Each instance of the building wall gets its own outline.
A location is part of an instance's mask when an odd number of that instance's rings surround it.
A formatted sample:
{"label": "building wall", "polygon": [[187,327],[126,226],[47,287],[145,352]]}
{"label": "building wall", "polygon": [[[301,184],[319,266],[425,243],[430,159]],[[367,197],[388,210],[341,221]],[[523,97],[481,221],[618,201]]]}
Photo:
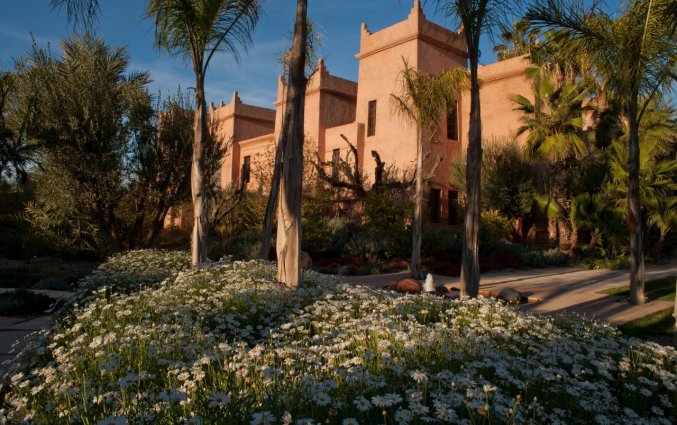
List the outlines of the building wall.
{"label": "building wall", "polygon": [[[370,32],[364,23],[361,27],[360,51],[355,55],[359,62],[358,82],[354,82],[331,75],[322,60],[308,81],[305,100],[304,121],[306,139],[312,143],[322,161],[330,161],[334,150],[339,149],[343,158],[349,149],[343,135],[357,148],[362,172],[373,178],[376,164],[371,154],[374,149],[387,165],[410,171],[415,167],[417,139],[415,123],[396,113],[391,94],[401,94],[401,74],[404,58],[413,67],[432,74],[459,67],[465,68],[468,61],[463,32],[451,31],[427,20],[417,0],[406,19],[377,32]],[[243,104],[236,93],[229,103],[212,109],[211,114],[219,123],[222,143],[233,143],[224,161],[221,179],[223,188],[239,180],[244,158],[250,155],[253,173],[257,167],[272,167],[271,156],[281,131],[286,95],[285,79],[279,78],[275,110]],[[485,140],[511,135],[519,126],[519,115],[514,111],[510,95],[519,94],[530,96],[531,89],[523,74],[529,60],[519,57],[480,68],[483,136]],[[424,174],[432,174],[423,197],[426,202],[430,200],[431,189],[440,189],[441,220],[446,221],[450,214],[447,207],[455,189],[451,176],[451,163],[463,153],[469,126],[469,94],[463,93],[458,95],[458,140],[447,140],[446,114],[442,114],[438,133],[434,138],[424,133]],[[368,136],[368,104],[373,100],[377,101],[375,135]],[[249,189],[256,189],[250,182]]]}
{"label": "building wall", "polygon": [[225,188],[239,181],[243,157],[252,153],[248,150],[243,151],[243,142],[250,139],[257,139],[263,136],[268,136],[267,140],[271,140],[275,127],[275,110],[244,104],[235,91],[229,104],[221,103],[217,109],[212,103],[210,110],[210,120],[217,129],[217,137],[220,142],[228,147],[221,170],[221,187]]}
{"label": "building wall", "polygon": [[[520,119],[520,114],[514,110],[515,105],[510,98],[518,94],[526,97],[533,101],[533,96],[530,82],[524,76],[524,71],[531,64],[525,56],[520,56],[488,65],[482,66],[477,70],[481,86],[480,93],[482,128],[482,136],[484,141],[489,141],[515,135],[521,124]],[[470,99],[469,95],[463,96],[462,119],[465,130],[463,134],[463,143],[467,145],[467,131],[469,127]]]}

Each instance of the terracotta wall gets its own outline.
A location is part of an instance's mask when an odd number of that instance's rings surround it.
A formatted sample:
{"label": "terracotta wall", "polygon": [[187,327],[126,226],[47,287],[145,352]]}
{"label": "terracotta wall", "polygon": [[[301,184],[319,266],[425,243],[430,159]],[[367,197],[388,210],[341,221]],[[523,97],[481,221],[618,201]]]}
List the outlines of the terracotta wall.
{"label": "terracotta wall", "polygon": [[228,149],[221,170],[221,187],[227,187],[233,183],[238,181],[241,169],[243,155],[241,142],[245,140],[260,138],[261,136],[272,135],[275,125],[275,110],[244,104],[235,91],[229,104],[221,103],[217,109],[211,104],[210,113],[210,118],[218,130],[217,134],[220,142],[227,145]]}
{"label": "terracotta wall", "polygon": [[[387,165],[393,165],[402,170],[414,170],[417,140],[415,124],[395,111],[391,94],[401,94],[401,73],[404,57],[411,66],[432,74],[456,67],[465,67],[467,59],[464,34],[449,30],[427,20],[417,0],[406,20],[376,32],[370,32],[364,23],[361,27],[360,50],[356,56],[359,62],[358,83],[331,75],[322,60],[308,82],[305,101],[304,119],[306,139],[313,143],[321,160],[330,162],[334,149],[340,149],[342,157],[349,148],[342,138],[342,133],[358,148],[362,170],[372,178],[376,164],[370,152],[376,150]],[[262,155],[270,155],[280,134],[286,97],[285,81],[280,77],[275,110],[243,104],[236,93],[230,103],[213,110],[211,115],[219,120],[222,142],[232,141],[232,147],[223,164],[222,182],[224,186],[238,180],[244,156],[252,157],[252,173],[255,167],[269,166],[269,160],[263,161]],[[530,97],[531,90],[522,73],[529,63],[521,57],[480,67],[483,132],[484,139],[508,136],[519,128],[519,114],[514,111],[510,95],[520,94]],[[451,164],[462,152],[467,142],[469,123],[469,94],[465,93],[457,96],[458,140],[447,140],[447,116],[442,113],[439,133],[434,137],[424,134],[424,168],[426,175],[435,170],[424,195],[427,202],[431,189],[441,189],[442,218],[446,220],[448,190],[455,190],[451,176]],[[368,105],[371,100],[377,101],[375,135],[368,136]]]}
{"label": "terracotta wall", "polygon": [[[515,106],[510,97],[518,94],[527,97],[533,101],[533,97],[530,83],[524,76],[524,71],[531,64],[523,55],[493,64],[479,67],[478,73],[481,83],[480,98],[481,104],[482,132],[483,140],[489,141],[515,135],[517,130],[521,125],[519,113],[513,110]],[[467,133],[469,126],[470,102],[469,95],[464,95],[462,103],[462,121],[464,128],[462,135],[463,144],[467,146]]]}

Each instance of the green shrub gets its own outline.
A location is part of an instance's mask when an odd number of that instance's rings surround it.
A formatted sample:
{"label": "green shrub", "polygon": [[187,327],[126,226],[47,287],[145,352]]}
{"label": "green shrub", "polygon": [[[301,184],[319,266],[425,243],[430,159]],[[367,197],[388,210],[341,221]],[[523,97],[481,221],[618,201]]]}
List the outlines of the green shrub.
{"label": "green shrub", "polygon": [[405,257],[411,255],[412,234],[406,223],[412,215],[412,200],[400,198],[396,192],[388,191],[382,192],[369,192],[365,200],[363,220],[365,230],[376,238],[382,241],[383,253],[384,257]]}
{"label": "green shrub", "polygon": [[20,288],[9,292],[0,293],[0,316],[26,316],[45,313],[56,300],[46,295],[34,292],[28,289]]}
{"label": "green shrub", "polygon": [[224,255],[228,255],[237,260],[248,260],[258,258],[259,253],[261,246],[261,232],[249,231],[251,232],[245,232],[226,239],[223,243],[222,250],[216,251],[209,258],[217,259]]}
{"label": "green shrub", "polygon": [[608,270],[619,270],[626,269],[630,268],[630,262],[629,257],[625,256],[620,256],[615,258],[599,258],[591,257],[583,259],[580,264],[583,268],[597,270],[607,269]]}
{"label": "green shrub", "polygon": [[452,252],[460,252],[462,248],[462,231],[446,227],[424,227],[422,234],[422,257],[433,257],[439,260],[446,260]]}
{"label": "green shrub", "polygon": [[496,249],[513,253],[520,257],[524,266],[531,267],[561,266],[566,265],[569,261],[569,257],[558,249],[554,248],[545,250],[528,246],[506,242],[500,242],[495,245]]}
{"label": "green shrub", "polygon": [[64,291],[68,291],[72,289],[66,278],[62,277],[45,277],[36,282],[32,287],[32,289],[51,290]]}
{"label": "green shrub", "polygon": [[329,231],[331,235],[330,244],[325,252],[330,255],[339,255],[344,252],[346,245],[350,239],[356,232],[356,226],[354,220],[347,217],[333,217],[326,221],[326,227]]}
{"label": "green shrub", "polygon": [[34,278],[30,269],[26,266],[19,266],[17,267],[8,267],[0,270],[0,287],[7,288],[15,288],[30,287],[34,282]]}
{"label": "green shrub", "polygon": [[366,260],[376,260],[384,258],[384,248],[383,244],[378,237],[367,232],[362,232],[354,235],[345,245],[344,253],[350,255],[354,255]]}
{"label": "green shrub", "polygon": [[503,241],[510,233],[511,229],[511,225],[509,220],[501,215],[498,211],[494,210],[482,212],[480,219],[479,240],[481,246],[489,246],[499,241]]}

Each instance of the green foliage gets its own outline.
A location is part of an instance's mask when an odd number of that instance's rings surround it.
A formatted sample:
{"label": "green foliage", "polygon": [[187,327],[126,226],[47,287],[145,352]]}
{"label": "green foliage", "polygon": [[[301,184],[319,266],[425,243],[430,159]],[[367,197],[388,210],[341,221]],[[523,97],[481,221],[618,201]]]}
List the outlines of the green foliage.
{"label": "green foliage", "polygon": [[20,288],[8,292],[0,293],[0,316],[28,316],[38,314],[43,314],[52,304],[55,300],[46,295],[34,292],[28,289]]}
{"label": "green foliage", "polygon": [[27,138],[26,132],[34,110],[30,107],[34,93],[27,95],[19,91],[18,75],[0,70],[0,183],[4,183],[5,179],[19,184],[27,182],[29,166],[35,161],[37,145]]}
{"label": "green foliage", "polygon": [[[677,148],[677,134],[676,113],[673,107],[662,104],[656,104],[649,108],[644,114],[644,118],[640,123],[639,131],[640,139],[639,169],[640,189],[640,198],[642,202],[654,202],[658,199],[674,199],[674,192],[677,188],[677,161],[672,156]],[[626,203],[628,188],[628,136],[629,130],[624,123],[622,136],[617,139],[611,144],[610,167],[610,177],[607,189],[618,202],[619,207]]]}
{"label": "green foliage", "polygon": [[504,241],[506,237],[510,234],[511,226],[510,221],[505,217],[501,215],[497,210],[483,211],[480,218],[480,227],[479,238],[481,246],[485,247],[490,246],[494,243],[500,241]]}
{"label": "green foliage", "polygon": [[36,282],[32,287],[32,289],[48,290],[65,291],[70,291],[72,288],[65,278],[61,277],[45,277]]}
{"label": "green foliage", "polygon": [[424,227],[422,238],[422,255],[425,257],[432,257],[441,261],[448,260],[450,255],[455,252],[460,253],[462,246],[462,231],[455,229],[444,227]]}
{"label": "green foliage", "polygon": [[535,190],[534,182],[536,171],[534,161],[527,157],[517,140],[498,140],[489,144],[485,150],[483,157],[482,182],[482,207],[486,210],[497,210],[504,216],[510,219],[523,217],[530,213],[534,202]]}
{"label": "green foliage", "polygon": [[255,192],[245,192],[231,213],[225,216],[222,222],[222,226],[217,229],[223,237],[230,237],[244,232],[260,230],[265,212],[265,204],[263,195]]}
{"label": "green foliage", "polygon": [[580,264],[583,268],[595,270],[622,270],[630,268],[630,261],[628,257],[620,255],[620,256],[610,258],[602,256],[593,256],[583,259]]}
{"label": "green foliage", "polygon": [[[208,252],[208,258],[218,258],[224,255],[230,256],[236,260],[249,260],[257,258],[261,244],[261,235],[259,229],[241,232],[225,239],[222,244],[222,249],[212,252]],[[216,255],[217,251],[219,255]]]}
{"label": "green foliage", "polygon": [[313,253],[326,252],[331,249],[333,232],[331,228],[328,224],[331,218],[328,214],[331,208],[332,203],[331,196],[331,191],[320,185],[315,186],[307,182],[302,198],[302,210],[303,212],[302,225],[303,230],[301,248],[304,251]]}
{"label": "green foliage", "polygon": [[14,113],[32,117],[25,130],[25,137],[40,147],[40,169],[34,177],[37,183],[35,200],[27,205],[26,218],[41,235],[67,251],[94,252],[101,256],[108,252],[133,247],[152,244],[159,234],[168,210],[186,199],[191,152],[190,147],[192,116],[190,104],[180,91],[176,96],[158,100],[157,108],[152,106],[152,98],[145,88],[150,79],[146,73],[127,73],[130,57],[124,48],[110,48],[102,39],[86,35],[72,37],[61,42],[60,56],[54,57],[50,52],[34,46],[29,58],[17,64],[19,79],[18,99],[33,99],[16,103]]}
{"label": "green foliage", "polygon": [[384,258],[385,250],[384,241],[367,232],[362,232],[354,235],[346,244],[344,250],[344,254],[353,255],[368,261],[375,261]]}
{"label": "green foliage", "polygon": [[[482,165],[481,186],[481,205],[484,210],[497,210],[505,217],[511,219],[522,218],[530,214],[535,199],[538,195],[535,186],[538,171],[536,162],[526,154],[517,139],[500,139],[485,142]],[[451,167],[451,176],[457,189],[462,193],[466,188],[466,157],[465,153],[453,161]]]}
{"label": "green foliage", "polygon": [[532,84],[532,93],[534,97],[534,102],[521,95],[512,96],[512,100],[516,104],[514,110],[519,111],[522,124],[516,134],[527,134],[527,151],[532,155],[554,160],[561,160],[569,156],[581,156],[586,152],[587,148],[579,133],[582,128],[582,113],[589,108],[583,106],[584,99],[590,95],[580,84],[560,82],[549,68],[545,67],[528,73],[533,77]]}
{"label": "green foliage", "polygon": [[54,163],[47,163],[42,166],[45,172],[35,175],[36,191],[35,200],[25,204],[25,219],[31,226],[33,231],[66,253],[87,252],[93,253],[102,257],[109,248],[101,233],[101,229],[91,217],[89,206],[83,201],[77,190],[78,184],[69,172],[63,169]]}
{"label": "green foliage", "polygon": [[504,24],[500,24],[500,38],[508,44],[497,44],[493,49],[496,54],[498,62],[519,56],[530,54],[535,45],[537,44],[539,36],[539,30],[529,27],[529,20],[522,19],[513,21],[512,25],[508,26]]}
{"label": "green foliage", "polygon": [[364,204],[363,218],[365,230],[382,243],[385,257],[403,257],[409,255],[411,251],[411,231],[406,224],[409,219],[412,206],[411,200],[404,197],[397,191],[389,191],[371,192],[367,194]]}
{"label": "green foliage", "polygon": [[508,252],[518,255],[522,261],[523,265],[529,267],[540,267],[563,266],[569,263],[569,257],[558,249],[556,248],[547,249],[545,250],[520,244],[516,244],[505,242],[498,242],[493,244],[497,250]]}

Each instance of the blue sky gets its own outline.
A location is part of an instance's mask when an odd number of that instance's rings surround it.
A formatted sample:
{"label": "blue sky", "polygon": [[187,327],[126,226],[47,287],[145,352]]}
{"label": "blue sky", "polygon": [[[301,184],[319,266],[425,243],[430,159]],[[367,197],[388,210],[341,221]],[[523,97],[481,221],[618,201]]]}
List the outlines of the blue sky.
{"label": "blue sky", "polygon": [[[292,27],[296,0],[266,0],[264,13],[253,35],[254,45],[243,55],[239,66],[229,55],[221,54],[213,60],[207,76],[207,99],[217,104],[222,100],[228,102],[235,89],[245,102],[270,107],[276,96],[277,77],[280,73],[279,55],[286,47],[285,35]],[[359,50],[360,24],[365,21],[372,32],[382,29],[406,18],[412,6],[412,0],[314,0],[309,2],[309,16],[321,30],[324,40],[320,53],[332,75],[357,80],[357,61],[354,56]],[[154,80],[150,88],[154,92],[171,92],[179,85],[184,88],[193,86],[192,72],[182,58],[170,56],[153,48],[153,23],[143,18],[145,0],[100,0],[101,9],[96,31],[112,46],[126,45],[131,55],[131,70],[148,70]],[[49,0],[2,0],[0,10],[0,69],[11,69],[15,58],[24,54],[31,46],[31,34],[41,47],[51,46],[55,52],[60,39],[71,34],[72,25],[67,22],[65,11],[56,11],[49,7]],[[429,19],[448,26],[452,23],[436,14],[432,2],[428,2],[424,10]],[[482,62],[492,63],[494,59],[491,40],[484,40]]]}

